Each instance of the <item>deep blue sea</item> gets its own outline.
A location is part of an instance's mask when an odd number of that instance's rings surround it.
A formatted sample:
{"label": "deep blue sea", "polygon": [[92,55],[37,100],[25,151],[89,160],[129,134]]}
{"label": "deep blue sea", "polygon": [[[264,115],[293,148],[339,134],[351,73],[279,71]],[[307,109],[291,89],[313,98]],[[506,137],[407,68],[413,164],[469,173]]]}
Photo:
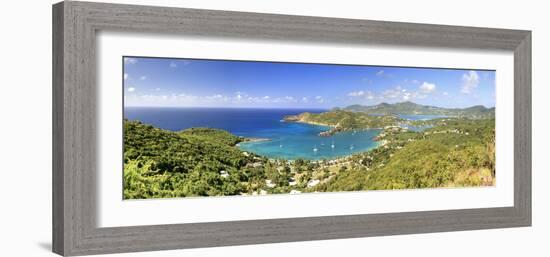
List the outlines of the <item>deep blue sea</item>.
{"label": "deep blue sea", "polygon": [[373,139],[381,130],[373,129],[339,133],[329,137],[318,137],[319,132],[328,130],[329,127],[281,121],[284,116],[308,112],[319,113],[327,110],[315,109],[252,109],[222,108],[156,108],[126,107],[124,111],[125,117],[130,120],[137,120],[166,130],[177,131],[193,127],[205,127],[222,129],[239,136],[271,139],[267,141],[242,143],[238,146],[243,150],[252,152],[270,158],[282,158],[292,160],[299,158],[315,160],[324,159],[331,159],[375,148],[378,143]]}

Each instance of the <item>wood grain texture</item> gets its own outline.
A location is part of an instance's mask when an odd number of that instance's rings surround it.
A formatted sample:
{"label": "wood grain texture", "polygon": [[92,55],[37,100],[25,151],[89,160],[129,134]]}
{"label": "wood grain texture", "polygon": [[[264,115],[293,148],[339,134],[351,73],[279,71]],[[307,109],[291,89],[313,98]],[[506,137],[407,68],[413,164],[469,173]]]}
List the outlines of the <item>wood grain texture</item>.
{"label": "wood grain texture", "polygon": [[[53,246],[54,252],[63,255],[78,255],[250,244],[420,233],[527,226],[531,225],[531,33],[527,31],[343,19],[157,7],[68,1],[53,5]],[[96,226],[96,165],[97,161],[96,122],[97,104],[95,36],[101,30],[128,32],[164,33],[205,37],[225,37],[246,39],[326,43],[340,43],[360,45],[398,45],[414,47],[431,47],[514,51],[515,118],[514,207],[338,216],[182,224],[105,228]]]}

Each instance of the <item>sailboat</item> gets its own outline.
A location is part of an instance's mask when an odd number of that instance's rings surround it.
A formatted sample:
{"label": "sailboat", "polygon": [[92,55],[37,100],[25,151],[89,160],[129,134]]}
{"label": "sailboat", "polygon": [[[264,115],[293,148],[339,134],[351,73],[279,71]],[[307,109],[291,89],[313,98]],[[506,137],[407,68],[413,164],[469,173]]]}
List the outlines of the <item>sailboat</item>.
{"label": "sailboat", "polygon": [[332,140],[331,148],[335,148],[334,140]]}
{"label": "sailboat", "polygon": [[278,146],[281,148],[284,146],[281,144]]}
{"label": "sailboat", "polygon": [[350,145],[350,150],[353,150],[354,148],[353,144]]}
{"label": "sailboat", "polygon": [[315,148],[314,146],[313,150],[315,152],[319,151],[318,150],[315,144]]}

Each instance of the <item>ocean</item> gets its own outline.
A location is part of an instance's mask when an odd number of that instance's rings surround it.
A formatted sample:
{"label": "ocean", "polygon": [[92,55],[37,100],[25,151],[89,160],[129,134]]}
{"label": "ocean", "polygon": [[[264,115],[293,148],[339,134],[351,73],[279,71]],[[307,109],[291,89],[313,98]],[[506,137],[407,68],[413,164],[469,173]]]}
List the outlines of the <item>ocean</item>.
{"label": "ocean", "polygon": [[309,160],[332,159],[375,148],[379,143],[373,140],[381,131],[377,129],[372,129],[337,133],[330,137],[318,137],[319,132],[326,131],[329,127],[282,121],[283,116],[298,114],[304,112],[320,113],[328,110],[316,109],[260,109],[238,108],[161,108],[139,107],[126,107],[124,111],[125,119],[136,120],[161,128],[173,131],[178,131],[193,127],[204,127],[222,129],[238,136],[269,139],[269,141],[247,142],[238,145],[242,150],[252,152],[270,158],[279,158],[293,160],[300,158]]}

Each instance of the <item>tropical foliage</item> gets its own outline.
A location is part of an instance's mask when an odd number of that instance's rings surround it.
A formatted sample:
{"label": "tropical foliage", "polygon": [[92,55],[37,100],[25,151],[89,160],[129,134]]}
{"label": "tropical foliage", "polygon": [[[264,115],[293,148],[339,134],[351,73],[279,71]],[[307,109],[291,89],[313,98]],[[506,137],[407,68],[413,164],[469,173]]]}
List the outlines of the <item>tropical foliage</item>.
{"label": "tropical foliage", "polygon": [[131,199],[200,196],[237,195],[338,191],[375,190],[475,186],[490,186],[495,184],[495,119],[446,118],[414,123],[429,128],[419,132],[410,131],[399,126],[403,121],[394,116],[370,116],[363,113],[336,110],[320,114],[300,114],[299,121],[337,125],[347,128],[385,127],[378,136],[379,148],[334,160],[313,161],[300,159],[294,161],[269,159],[239,150],[238,144],[246,139],[235,136],[223,130],[204,128],[193,128],[177,132],[167,131],[135,121],[124,121],[124,198]]}

